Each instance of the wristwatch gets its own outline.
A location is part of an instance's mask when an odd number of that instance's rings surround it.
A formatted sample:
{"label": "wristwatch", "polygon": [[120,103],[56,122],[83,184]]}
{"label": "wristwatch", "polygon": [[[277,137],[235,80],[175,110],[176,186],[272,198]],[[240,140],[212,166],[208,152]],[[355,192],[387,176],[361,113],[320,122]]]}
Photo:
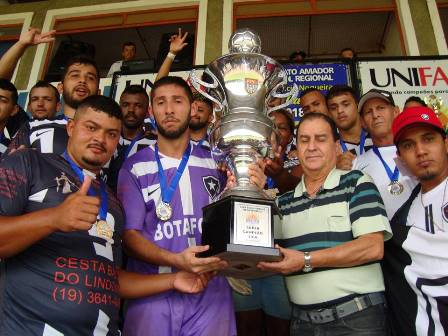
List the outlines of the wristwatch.
{"label": "wristwatch", "polygon": [[306,273],[310,272],[313,268],[311,265],[311,256],[310,252],[304,252],[304,266],[302,270],[305,274]]}

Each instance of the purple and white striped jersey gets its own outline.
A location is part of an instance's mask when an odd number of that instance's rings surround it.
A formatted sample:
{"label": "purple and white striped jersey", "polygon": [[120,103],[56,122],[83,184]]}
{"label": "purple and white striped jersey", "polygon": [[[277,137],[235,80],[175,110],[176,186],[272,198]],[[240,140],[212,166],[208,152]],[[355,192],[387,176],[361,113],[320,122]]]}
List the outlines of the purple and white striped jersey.
{"label": "purple and white striped jersey", "polygon": [[[160,184],[157,163],[155,159],[154,145],[141,150],[127,160],[120,171],[118,182],[118,196],[125,210],[126,223],[125,229],[139,231],[147,239],[162,248],[174,252],[180,252],[191,246],[201,244],[202,217],[202,208],[217,199],[225,184],[225,176],[219,172],[208,148],[192,144],[190,156],[170,204],[173,211],[172,217],[167,221],[160,220],[156,215],[156,207],[161,200]],[[212,279],[205,290],[197,294],[183,294],[174,290],[151,296],[129,301],[124,326],[124,333],[131,336],[149,334],[165,336],[172,335],[236,335],[235,318],[230,288],[225,278],[218,275]],[[176,272],[176,270],[166,266],[152,265],[129,257],[127,266],[128,270],[144,274]],[[160,153],[161,162],[168,185],[175,175],[181,160],[167,157]]]}
{"label": "purple and white striped jersey", "polygon": [[[126,214],[126,221],[125,230],[139,230],[145,238],[155,243],[160,247],[173,252],[180,252],[189,247],[201,244],[202,216],[202,208],[215,200],[225,186],[225,176],[217,170],[216,162],[211,158],[210,151],[203,147],[192,144],[190,157],[170,203],[173,210],[173,216],[167,221],[163,221],[158,218],[155,210],[161,199],[161,194],[157,163],[155,159],[154,144],[136,153],[124,163],[119,175],[118,186],[118,196],[122,203]],[[128,269],[141,273],[164,273],[171,272],[171,269],[164,266],[152,265],[129,258]],[[168,184],[176,173],[180,160],[165,156],[160,152],[161,161]]]}

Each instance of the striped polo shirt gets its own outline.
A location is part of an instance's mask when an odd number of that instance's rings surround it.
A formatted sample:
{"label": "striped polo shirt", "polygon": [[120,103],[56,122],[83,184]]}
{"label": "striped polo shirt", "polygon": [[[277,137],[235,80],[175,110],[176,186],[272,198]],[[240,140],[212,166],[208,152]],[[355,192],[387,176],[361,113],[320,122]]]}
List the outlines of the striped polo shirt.
{"label": "striped polo shirt", "polygon": [[[314,251],[337,246],[349,242],[362,235],[375,232],[384,232],[385,241],[391,237],[391,231],[385,208],[378,190],[369,176],[358,170],[346,171],[333,169],[327,177],[321,189],[313,200],[309,197],[303,179],[294,190],[279,197],[278,203],[283,219],[276,218],[275,229],[279,244],[283,247],[303,251]],[[298,272],[290,274],[285,278],[292,302],[304,308],[310,308],[321,307],[337,303],[359,294],[384,291],[384,285],[382,273],[379,262],[373,262],[353,267],[316,268],[308,273]]]}

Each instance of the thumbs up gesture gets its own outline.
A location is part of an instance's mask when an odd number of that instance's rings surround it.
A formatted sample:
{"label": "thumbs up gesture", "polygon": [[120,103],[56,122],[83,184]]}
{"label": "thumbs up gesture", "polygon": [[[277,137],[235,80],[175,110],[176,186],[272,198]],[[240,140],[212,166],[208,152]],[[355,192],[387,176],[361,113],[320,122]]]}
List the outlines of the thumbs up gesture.
{"label": "thumbs up gesture", "polygon": [[89,230],[96,221],[100,205],[100,199],[97,197],[87,195],[89,189],[91,184],[91,177],[85,175],[83,184],[78,191],[73,193],[66,198],[63,203],[55,208],[54,219],[55,229],[58,231],[69,232],[81,230]]}

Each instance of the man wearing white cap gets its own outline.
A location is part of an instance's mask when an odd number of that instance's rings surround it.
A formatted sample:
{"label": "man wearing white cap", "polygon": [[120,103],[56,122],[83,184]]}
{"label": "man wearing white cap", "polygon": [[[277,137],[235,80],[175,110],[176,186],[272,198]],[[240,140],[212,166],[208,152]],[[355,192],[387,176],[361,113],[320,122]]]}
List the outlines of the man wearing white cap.
{"label": "man wearing white cap", "polygon": [[354,169],[362,170],[371,176],[373,180],[380,192],[384,202],[389,220],[390,220],[403,203],[408,199],[417,182],[403,165],[402,163],[397,160],[396,148],[393,142],[392,126],[392,122],[399,112],[398,107],[396,107],[391,93],[383,90],[372,89],[361,97],[358,106],[358,110],[361,116],[361,120],[363,127],[370,134],[373,144],[372,150],[368,151],[356,158],[354,165]]}

